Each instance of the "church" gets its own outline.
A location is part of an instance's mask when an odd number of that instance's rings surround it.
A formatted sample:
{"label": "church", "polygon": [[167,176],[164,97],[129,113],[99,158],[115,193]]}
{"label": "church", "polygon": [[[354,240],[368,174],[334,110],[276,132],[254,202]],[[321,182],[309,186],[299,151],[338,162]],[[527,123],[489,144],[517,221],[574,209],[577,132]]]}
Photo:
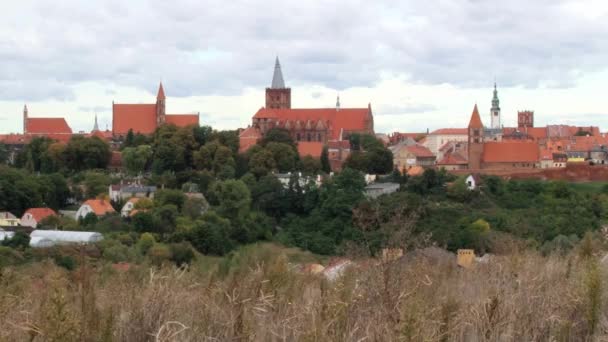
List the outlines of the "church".
{"label": "church", "polygon": [[151,134],[160,126],[164,124],[172,124],[181,127],[192,125],[199,125],[199,114],[166,114],[165,107],[165,93],[161,81],[157,94],[156,103],[146,104],[112,104],[112,132],[115,137],[120,137],[125,136],[131,129],[134,133]]}
{"label": "church", "polygon": [[270,130],[274,128],[279,128],[287,130],[300,147],[300,154],[308,154],[318,158],[324,145],[327,146],[329,142],[342,141],[347,139],[351,133],[361,133],[374,134],[374,124],[371,104],[366,108],[342,108],[338,97],[335,107],[325,108],[292,108],[291,94],[291,88],[286,87],[284,81],[280,63],[277,56],[271,86],[265,90],[265,107],[260,108],[253,117],[251,125],[240,133],[241,152],[245,151],[255,144]]}

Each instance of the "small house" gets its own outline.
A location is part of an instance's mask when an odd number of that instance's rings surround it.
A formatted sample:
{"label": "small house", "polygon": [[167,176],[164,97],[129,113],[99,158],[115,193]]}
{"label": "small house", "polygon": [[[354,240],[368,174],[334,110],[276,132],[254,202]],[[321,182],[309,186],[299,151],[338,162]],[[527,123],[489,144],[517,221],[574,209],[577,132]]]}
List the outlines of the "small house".
{"label": "small house", "polygon": [[465,180],[466,185],[469,191],[470,190],[476,190],[479,186],[481,183],[481,177],[477,174],[470,174]]}
{"label": "small house", "polygon": [[135,209],[136,202],[137,203],[140,199],[141,198],[134,197],[132,198],[130,198],[124,205],[121,210],[121,217],[129,217],[131,212]]}
{"label": "small house", "polygon": [[133,197],[142,198],[154,198],[154,195],[157,190],[157,186],[149,186],[137,184],[117,184],[115,185],[110,185],[109,190],[109,196],[111,200],[117,202],[128,199]]}
{"label": "small house", "polygon": [[98,217],[101,217],[115,212],[115,211],[110,202],[102,199],[89,199],[82,204],[78,210],[76,214],[76,219],[81,219],[85,218],[88,214],[93,213]]}
{"label": "small house", "polygon": [[39,223],[46,218],[50,216],[57,216],[57,213],[53,210],[49,208],[30,208],[25,212],[20,221],[21,225],[31,227],[36,228]]}
{"label": "small house", "polygon": [[7,227],[18,226],[20,223],[20,219],[16,217],[16,216],[9,212],[0,212],[0,227]]}

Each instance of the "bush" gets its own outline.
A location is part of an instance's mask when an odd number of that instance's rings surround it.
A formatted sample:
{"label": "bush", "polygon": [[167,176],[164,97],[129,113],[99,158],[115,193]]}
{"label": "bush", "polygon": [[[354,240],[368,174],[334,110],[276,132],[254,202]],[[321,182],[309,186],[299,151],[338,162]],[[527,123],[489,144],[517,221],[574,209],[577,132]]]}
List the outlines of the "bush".
{"label": "bush", "polygon": [[54,259],[55,263],[59,266],[64,268],[70,271],[74,270],[76,268],[77,264],[76,260],[71,256],[67,255],[57,255]]}
{"label": "bush", "polygon": [[23,262],[25,258],[23,256],[19,251],[4,246],[0,246],[0,269],[7,266],[17,265]]}
{"label": "bush", "polygon": [[17,232],[12,238],[3,240],[0,245],[4,246],[22,250],[29,248],[30,238],[30,237],[27,233],[23,232]]}
{"label": "bush", "polygon": [[195,255],[190,244],[182,242],[183,243],[175,243],[168,245],[171,253],[171,260],[178,266],[189,265],[195,257]]}
{"label": "bush", "polygon": [[155,239],[153,235],[149,233],[143,233],[140,237],[138,242],[137,243],[137,247],[142,254],[143,255],[145,255],[152,246],[156,243]]}
{"label": "bush", "polygon": [[165,245],[156,243],[149,249],[147,254],[152,264],[159,266],[168,261],[171,260],[172,255],[170,249]]}

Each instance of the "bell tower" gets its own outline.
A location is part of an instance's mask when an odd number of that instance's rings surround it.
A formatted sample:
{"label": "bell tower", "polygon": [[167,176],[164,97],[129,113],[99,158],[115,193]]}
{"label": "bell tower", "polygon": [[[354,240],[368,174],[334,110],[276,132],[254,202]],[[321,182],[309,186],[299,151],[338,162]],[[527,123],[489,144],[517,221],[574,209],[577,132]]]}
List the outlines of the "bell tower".
{"label": "bell tower", "polygon": [[497,129],[501,128],[501,110],[499,104],[499,100],[498,96],[496,83],[495,82],[494,87],[492,105],[490,113],[491,113],[491,128],[493,129]]}
{"label": "bell tower", "polygon": [[266,108],[283,109],[291,109],[291,89],[286,87],[284,81],[279,60],[277,55],[275,62],[275,66],[271,86],[270,88],[266,88],[266,98],[265,100]]}

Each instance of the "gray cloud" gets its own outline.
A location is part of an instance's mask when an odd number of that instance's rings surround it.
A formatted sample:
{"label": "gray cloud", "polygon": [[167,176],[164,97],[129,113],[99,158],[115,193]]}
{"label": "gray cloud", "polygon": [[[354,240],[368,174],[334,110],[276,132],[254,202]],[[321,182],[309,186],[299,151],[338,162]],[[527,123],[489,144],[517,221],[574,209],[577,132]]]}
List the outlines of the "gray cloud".
{"label": "gray cloud", "polygon": [[501,85],[535,87],[541,82],[556,87],[570,87],[577,77],[603,68],[608,54],[606,16],[591,20],[574,13],[564,6],[577,0],[515,0],[498,2],[469,0],[389,1],[350,1],[348,6],[333,6],[323,1],[288,2],[272,1],[261,2],[209,0],[205,1],[187,0],[172,2],[157,0],[86,2],[71,0],[50,3],[28,0],[5,4],[0,22],[0,92],[5,100],[73,99],[72,87],[84,81],[109,82],[154,91],[159,79],[163,79],[171,96],[209,95],[213,94],[230,95],[240,93],[245,86],[264,87],[270,84],[274,55],[280,54],[287,85],[313,83],[339,90],[355,86],[373,86],[383,74],[407,75],[412,81],[427,84],[449,83],[464,87],[487,86],[496,77]]}

